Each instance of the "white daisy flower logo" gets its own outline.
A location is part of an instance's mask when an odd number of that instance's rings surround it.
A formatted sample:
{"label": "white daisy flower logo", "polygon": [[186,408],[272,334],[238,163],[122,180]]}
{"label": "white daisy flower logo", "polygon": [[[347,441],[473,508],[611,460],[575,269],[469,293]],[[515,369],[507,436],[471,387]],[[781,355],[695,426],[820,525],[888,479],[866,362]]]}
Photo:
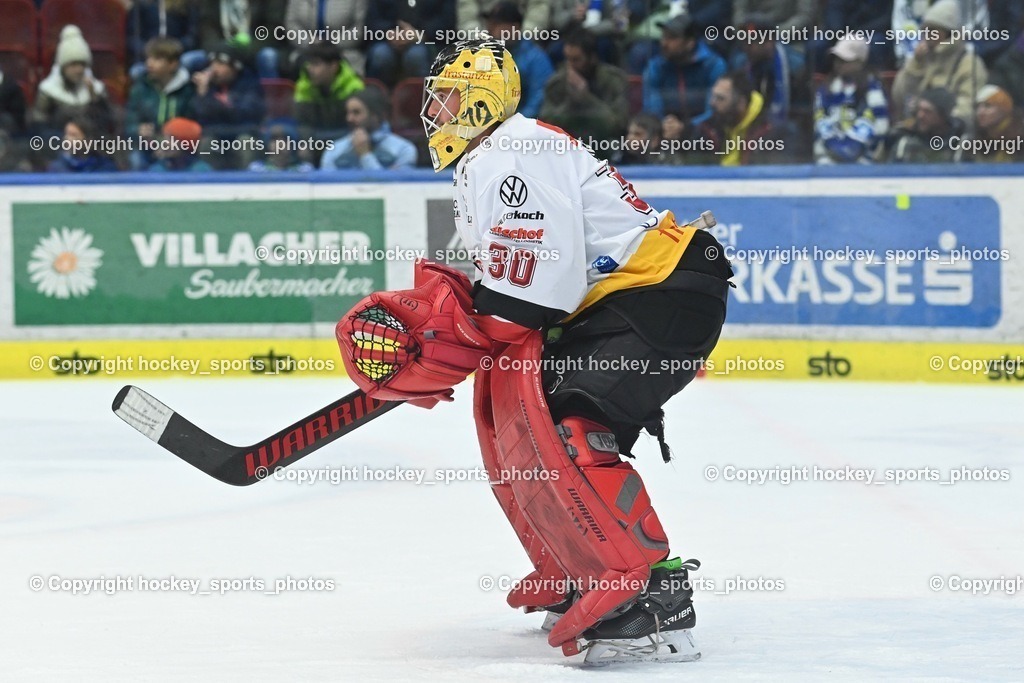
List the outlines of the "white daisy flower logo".
{"label": "white daisy flower logo", "polygon": [[95,270],[102,265],[102,250],[91,246],[93,237],[82,229],[63,227],[59,231],[52,227],[49,235],[41,238],[31,253],[28,269],[31,282],[35,283],[39,292],[60,299],[86,296],[96,285]]}

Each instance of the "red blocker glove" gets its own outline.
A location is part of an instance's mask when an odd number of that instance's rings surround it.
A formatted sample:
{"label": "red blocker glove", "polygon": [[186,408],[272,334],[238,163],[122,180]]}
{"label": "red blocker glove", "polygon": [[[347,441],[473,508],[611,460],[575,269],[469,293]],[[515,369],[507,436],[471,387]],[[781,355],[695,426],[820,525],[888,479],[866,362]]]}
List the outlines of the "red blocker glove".
{"label": "red blocker glove", "polygon": [[470,282],[464,274],[441,265],[417,261],[414,289],[374,293],[361,301],[338,322],[336,333],[343,361],[350,378],[370,397],[381,400],[403,400],[428,409],[443,400],[451,400],[452,388],[477,368],[482,358],[491,354],[495,342],[474,323]]}

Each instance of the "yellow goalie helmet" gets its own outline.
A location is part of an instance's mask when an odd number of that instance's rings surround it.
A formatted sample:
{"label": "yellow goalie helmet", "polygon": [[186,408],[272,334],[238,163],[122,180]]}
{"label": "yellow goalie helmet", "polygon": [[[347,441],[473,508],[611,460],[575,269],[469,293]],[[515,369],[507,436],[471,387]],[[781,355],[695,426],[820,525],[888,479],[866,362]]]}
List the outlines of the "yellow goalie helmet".
{"label": "yellow goalie helmet", "polygon": [[443,49],[434,62],[425,83],[421,115],[427,137],[432,164],[435,172],[446,167],[460,156],[472,140],[493,124],[505,120],[516,112],[521,96],[521,87],[519,71],[511,55],[505,47],[504,41],[485,36],[481,39],[460,41]]}

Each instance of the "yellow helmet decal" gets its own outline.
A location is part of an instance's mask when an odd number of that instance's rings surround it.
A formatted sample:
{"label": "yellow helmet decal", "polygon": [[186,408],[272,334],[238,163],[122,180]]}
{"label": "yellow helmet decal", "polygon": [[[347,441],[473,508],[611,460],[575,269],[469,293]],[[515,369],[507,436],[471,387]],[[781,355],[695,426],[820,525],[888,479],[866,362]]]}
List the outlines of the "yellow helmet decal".
{"label": "yellow helmet decal", "polygon": [[421,115],[428,141],[432,163],[435,171],[445,168],[464,152],[470,141],[492,125],[506,119],[516,112],[521,95],[519,71],[510,53],[505,49],[504,42],[489,37],[482,40],[462,41],[446,48],[438,56],[426,80]]}

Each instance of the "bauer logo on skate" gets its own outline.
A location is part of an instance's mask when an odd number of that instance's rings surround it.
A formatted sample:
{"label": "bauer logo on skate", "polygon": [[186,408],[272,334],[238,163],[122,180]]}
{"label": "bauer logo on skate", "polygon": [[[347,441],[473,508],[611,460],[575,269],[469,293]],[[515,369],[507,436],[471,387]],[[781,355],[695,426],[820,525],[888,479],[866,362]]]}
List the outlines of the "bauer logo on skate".
{"label": "bauer logo on skate", "polygon": [[[729,218],[711,230],[721,244],[735,271],[729,306],[730,324],[828,325],[850,326],[993,327],[1004,313],[1000,283],[1004,263],[1012,256],[1000,245],[1000,214],[998,204],[989,197],[914,197],[774,197],[686,199],[686,205],[707,205],[716,215]],[[685,207],[678,198],[654,198],[651,203],[685,214]]]}

